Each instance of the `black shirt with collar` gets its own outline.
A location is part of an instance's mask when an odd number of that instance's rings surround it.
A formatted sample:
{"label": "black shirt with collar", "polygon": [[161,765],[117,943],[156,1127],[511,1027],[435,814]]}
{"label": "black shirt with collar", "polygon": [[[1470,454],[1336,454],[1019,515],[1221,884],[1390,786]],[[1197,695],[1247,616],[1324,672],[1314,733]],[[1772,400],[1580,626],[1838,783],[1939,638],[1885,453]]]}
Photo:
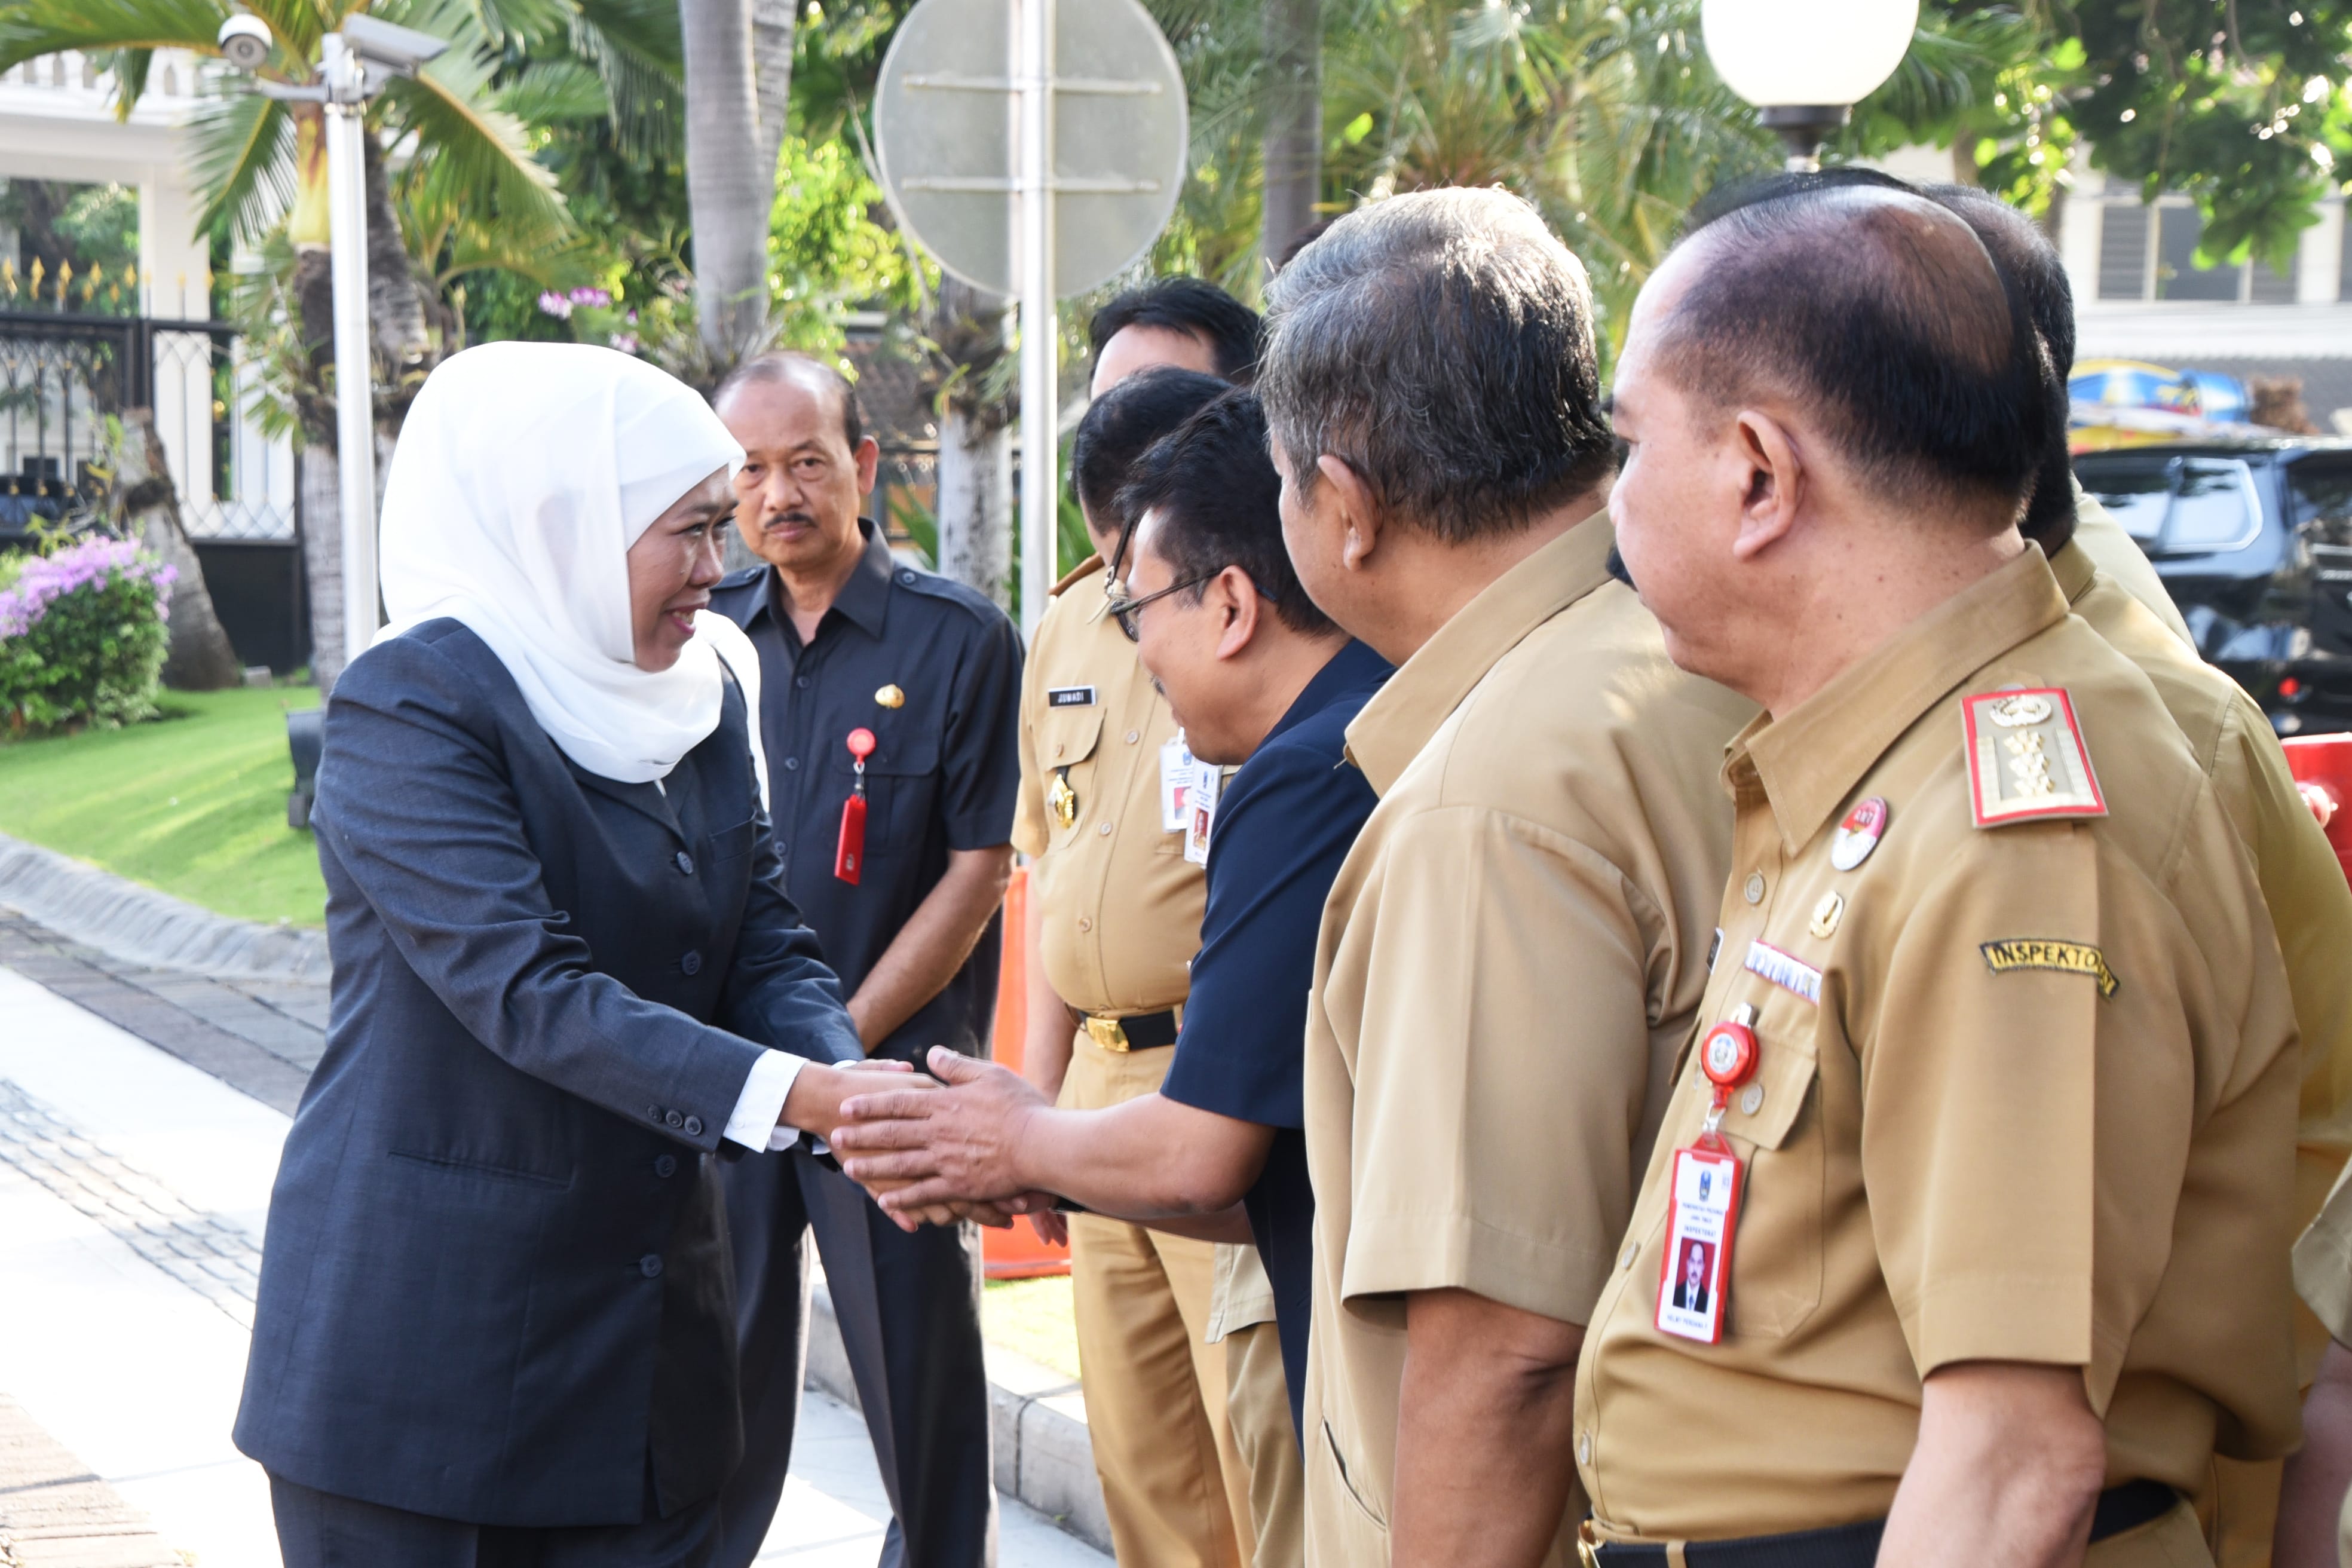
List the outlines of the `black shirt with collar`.
{"label": "black shirt with collar", "polygon": [[[947,869],[949,853],[1008,844],[1019,784],[1017,716],[1023,651],[1016,626],[991,600],[962,584],[898,563],[871,522],[861,519],[866,552],[806,646],[782,607],[774,568],[763,565],[730,574],[713,592],[711,607],[741,626],[761,656],[762,742],[768,761],[774,833],[784,860],[786,889],[851,995]],[[934,1044],[982,1055],[991,1034],[1001,952],[1001,921],[993,918],[981,942],[950,984],[878,1047],[875,1054],[916,1061]],[[864,863],[856,885],[835,877],[840,826],[856,773],[845,739],[861,726],[878,742],[866,767],[866,823]]]}

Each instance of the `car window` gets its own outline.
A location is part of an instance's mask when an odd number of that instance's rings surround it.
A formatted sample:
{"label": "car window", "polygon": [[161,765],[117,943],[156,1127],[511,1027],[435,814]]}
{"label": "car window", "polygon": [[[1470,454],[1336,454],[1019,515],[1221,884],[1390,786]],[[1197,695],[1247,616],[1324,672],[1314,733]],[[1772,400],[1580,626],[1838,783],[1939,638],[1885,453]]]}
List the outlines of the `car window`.
{"label": "car window", "polygon": [[2081,465],[2080,482],[2145,549],[2153,545],[2161,531],[2171,499],[2173,460],[2166,458],[2103,460]]}
{"label": "car window", "polygon": [[2163,555],[2197,554],[2234,550],[2250,543],[2260,534],[2260,498],[2249,468],[2243,461],[2191,458],[2183,461],[2179,484],[2159,543]]}
{"label": "car window", "polygon": [[2296,526],[2309,543],[2324,546],[2352,547],[2352,457],[2305,458],[2287,469]]}

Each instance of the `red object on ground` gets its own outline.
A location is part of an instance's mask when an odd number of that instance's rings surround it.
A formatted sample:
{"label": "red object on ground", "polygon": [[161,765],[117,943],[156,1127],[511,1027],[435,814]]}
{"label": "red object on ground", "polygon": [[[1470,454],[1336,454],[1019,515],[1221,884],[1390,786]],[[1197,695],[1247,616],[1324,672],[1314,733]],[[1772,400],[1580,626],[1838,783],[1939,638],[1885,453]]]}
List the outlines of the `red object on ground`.
{"label": "red object on ground", "polygon": [[[992,1051],[993,1060],[1016,1071],[1022,1070],[1026,1014],[1025,991],[1027,868],[1014,869],[1003,910],[1003,954]],[[1026,1219],[1018,1219],[1009,1230],[982,1229],[985,1274],[992,1280],[1068,1274],[1071,1266],[1068,1248],[1043,1242]]]}
{"label": "red object on ground", "polygon": [[2294,777],[2327,837],[2348,878],[2352,878],[2352,735],[2340,733],[2286,738],[2283,742]]}

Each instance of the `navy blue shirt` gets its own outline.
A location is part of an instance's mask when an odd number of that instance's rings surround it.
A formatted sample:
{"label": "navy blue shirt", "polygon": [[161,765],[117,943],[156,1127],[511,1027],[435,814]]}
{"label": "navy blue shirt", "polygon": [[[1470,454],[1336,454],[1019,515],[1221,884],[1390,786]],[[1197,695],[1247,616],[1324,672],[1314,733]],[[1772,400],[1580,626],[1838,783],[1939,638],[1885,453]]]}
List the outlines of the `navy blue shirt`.
{"label": "navy blue shirt", "polygon": [[[1007,845],[1019,788],[1017,711],[1023,653],[1016,627],[991,600],[958,582],[898,563],[868,521],[866,553],[805,646],[781,605],[773,568],[764,565],[729,575],[713,592],[711,607],[742,626],[761,657],[762,742],[768,761],[773,827],[790,896],[851,995],[947,868],[949,852]],[[976,949],[950,982],[874,1052],[917,1062],[932,1044],[981,1056],[992,1031],[1001,952],[1001,920],[993,917]],[[845,738],[861,726],[877,738],[865,774],[867,814],[861,879],[855,886],[835,876],[842,815],[856,776]]]}
{"label": "navy blue shirt", "polygon": [[1207,904],[1180,1038],[1161,1093],[1171,1100],[1277,1130],[1264,1172],[1244,1201],[1275,1295],[1278,1331],[1295,1422],[1299,1418],[1306,1370],[1314,1201],[1306,1164],[1303,1105],[1304,1031],[1322,911],[1333,882],[1378,796],[1344,753],[1345,730],[1392,670],[1362,643],[1350,641],[1325,665],[1226,786],[1218,803],[1207,867]]}

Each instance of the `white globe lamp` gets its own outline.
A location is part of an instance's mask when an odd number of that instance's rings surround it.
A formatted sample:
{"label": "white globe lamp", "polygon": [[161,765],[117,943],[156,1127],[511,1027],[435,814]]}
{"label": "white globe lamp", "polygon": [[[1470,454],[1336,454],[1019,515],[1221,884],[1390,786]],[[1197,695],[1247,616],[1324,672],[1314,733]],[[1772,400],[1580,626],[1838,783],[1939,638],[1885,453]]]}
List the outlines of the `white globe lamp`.
{"label": "white globe lamp", "polygon": [[1759,108],[1759,120],[1787,142],[1790,169],[1817,169],[1819,147],[1829,132],[1850,120],[1852,105],[1880,87],[1901,63],[1917,25],[1918,0],[1703,0],[1702,16],[1705,43],[1717,72],[1733,90]]}

